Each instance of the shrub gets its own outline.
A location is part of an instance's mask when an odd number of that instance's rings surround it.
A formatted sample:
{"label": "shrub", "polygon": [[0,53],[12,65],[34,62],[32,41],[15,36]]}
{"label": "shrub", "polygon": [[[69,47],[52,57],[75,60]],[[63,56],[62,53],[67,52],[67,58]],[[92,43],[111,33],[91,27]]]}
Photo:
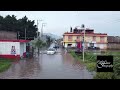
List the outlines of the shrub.
{"label": "shrub", "polygon": [[112,72],[97,72],[95,76],[94,75],[94,79],[114,79],[114,73]]}
{"label": "shrub", "polygon": [[91,63],[87,63],[86,66],[89,71],[96,71],[96,63],[92,62]]}
{"label": "shrub", "polygon": [[85,53],[85,60],[88,60],[92,62],[96,62],[96,55],[95,55],[91,53],[87,53],[89,52]]}
{"label": "shrub", "polygon": [[120,63],[116,63],[114,66],[114,73],[116,73],[116,75],[120,75]]}

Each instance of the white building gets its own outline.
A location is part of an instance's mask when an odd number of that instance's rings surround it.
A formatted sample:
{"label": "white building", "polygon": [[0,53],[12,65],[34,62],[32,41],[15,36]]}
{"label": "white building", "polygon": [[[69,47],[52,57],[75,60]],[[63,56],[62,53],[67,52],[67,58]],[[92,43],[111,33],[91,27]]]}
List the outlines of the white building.
{"label": "white building", "polygon": [[30,41],[28,40],[0,40],[0,57],[3,58],[16,59],[14,58],[20,59],[20,57],[22,57],[25,52],[26,54],[26,43]]}

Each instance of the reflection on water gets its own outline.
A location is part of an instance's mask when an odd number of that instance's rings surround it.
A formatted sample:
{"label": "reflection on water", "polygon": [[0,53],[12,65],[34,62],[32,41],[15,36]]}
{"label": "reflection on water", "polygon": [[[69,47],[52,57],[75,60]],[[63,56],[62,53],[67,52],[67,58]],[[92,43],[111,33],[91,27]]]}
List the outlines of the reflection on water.
{"label": "reflection on water", "polygon": [[[18,62],[14,62],[9,70],[5,71],[7,72],[0,73],[0,78],[15,78],[22,79],[26,78],[33,79],[91,79],[93,77],[90,72],[87,71],[84,65],[83,65],[78,61],[71,57],[71,55],[63,53],[62,54],[58,53],[57,53],[54,55],[41,54],[39,57],[39,58],[23,60],[21,60]],[[59,52],[63,52],[60,48],[58,51]]]}
{"label": "reflection on water", "polygon": [[0,74],[0,79],[1,77],[5,78],[3,77],[8,78],[13,78],[18,79],[16,78],[20,79],[19,78],[29,77],[33,75],[34,75],[34,76],[42,70],[40,70],[41,68],[38,60],[28,59],[30,60],[21,60],[18,62],[13,62],[13,63],[10,69],[7,69],[9,70]]}

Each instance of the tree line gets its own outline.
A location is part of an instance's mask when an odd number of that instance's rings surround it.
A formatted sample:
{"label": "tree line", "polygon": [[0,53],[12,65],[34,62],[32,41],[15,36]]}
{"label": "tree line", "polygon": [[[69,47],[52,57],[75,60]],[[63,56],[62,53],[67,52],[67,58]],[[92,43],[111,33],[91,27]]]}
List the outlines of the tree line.
{"label": "tree line", "polygon": [[36,34],[37,30],[37,25],[36,27],[34,19],[33,21],[28,19],[25,15],[23,18],[17,19],[15,15],[10,15],[12,16],[8,15],[4,17],[2,16],[0,16],[0,31],[7,31],[16,32],[17,33],[17,37],[20,39],[25,39],[25,28],[26,30],[26,40],[33,40],[35,36],[36,38],[37,34],[37,32]]}

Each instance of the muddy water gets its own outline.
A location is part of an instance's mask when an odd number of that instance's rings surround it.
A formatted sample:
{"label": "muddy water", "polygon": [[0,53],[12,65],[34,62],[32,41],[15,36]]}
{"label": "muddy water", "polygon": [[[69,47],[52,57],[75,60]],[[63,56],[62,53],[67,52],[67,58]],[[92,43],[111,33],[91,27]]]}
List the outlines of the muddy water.
{"label": "muddy water", "polygon": [[89,73],[86,69],[84,65],[83,65],[79,62],[73,59],[69,54],[65,54],[63,50],[59,49],[57,53],[54,55],[40,54],[39,58],[37,57],[34,59],[22,60],[14,62],[13,63],[12,65],[7,71],[0,73],[0,78],[3,79],[92,79],[93,77],[93,76],[90,72]]}

